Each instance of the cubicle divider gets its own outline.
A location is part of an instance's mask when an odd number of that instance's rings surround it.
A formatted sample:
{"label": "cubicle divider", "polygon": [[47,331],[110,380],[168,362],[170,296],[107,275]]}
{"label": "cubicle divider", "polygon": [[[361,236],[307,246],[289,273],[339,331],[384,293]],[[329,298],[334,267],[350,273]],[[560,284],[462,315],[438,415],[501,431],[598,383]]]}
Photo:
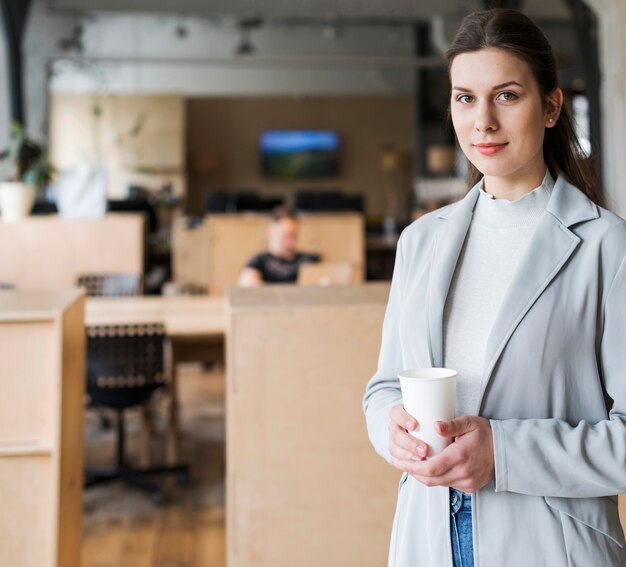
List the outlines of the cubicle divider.
{"label": "cubicle divider", "polygon": [[231,290],[228,297],[227,374],[227,549],[228,567],[293,567],[343,566],[378,567],[385,564],[400,473],[377,456],[369,443],[361,403],[366,383],[375,370],[388,289],[388,284],[367,284],[350,286],[322,287],[280,286]]}
{"label": "cubicle divider", "polygon": [[55,215],[32,216],[15,223],[0,222],[0,281],[10,283],[19,289],[60,289],[74,286],[79,275],[89,273],[123,273],[143,276],[144,264],[145,218],[143,214],[124,213],[120,214],[109,214],[98,220],[68,220]]}
{"label": "cubicle divider", "polygon": [[0,565],[27,567],[79,567],[82,535],[83,439],[83,416],[85,361],[84,295],[78,290],[59,292],[0,292],[0,376],[2,380],[2,396],[0,400],[0,485],[2,489],[2,505],[0,509]]}
{"label": "cubicle divider", "polygon": [[[229,286],[236,283],[241,270],[255,253],[267,250],[267,229],[270,218],[268,214],[246,213],[208,214],[197,228],[187,228],[179,223],[175,225],[173,237],[173,264],[175,281],[184,285],[192,285],[205,288],[213,295],[223,295]],[[354,284],[364,280],[365,260],[365,237],[364,218],[362,213],[307,213],[300,216],[298,243],[298,250],[319,253],[323,262],[348,262],[354,269]]]}

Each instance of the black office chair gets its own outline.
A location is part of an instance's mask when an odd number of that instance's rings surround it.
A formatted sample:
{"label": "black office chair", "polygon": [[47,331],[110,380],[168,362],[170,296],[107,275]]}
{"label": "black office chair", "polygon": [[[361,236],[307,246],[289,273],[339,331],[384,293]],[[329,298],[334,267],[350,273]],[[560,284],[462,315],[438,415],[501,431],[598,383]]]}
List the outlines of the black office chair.
{"label": "black office chair", "polygon": [[145,403],[157,389],[162,388],[165,384],[163,355],[164,329],[161,324],[91,326],[87,328],[87,392],[96,405],[113,408],[117,413],[117,446],[115,467],[108,469],[87,467],[85,487],[89,487],[116,479],[120,479],[149,493],[154,504],[159,506],[164,500],[162,491],[148,476],[153,475],[175,474],[180,485],[188,484],[188,466],[182,465],[144,468],[140,469],[131,467],[125,461],[125,427],[124,414],[125,410]]}
{"label": "black office chair", "polygon": [[77,285],[85,288],[88,296],[97,297],[113,297],[136,296],[141,294],[141,277],[135,274],[120,273],[112,274],[103,273],[99,274],[82,274],[77,279]]}
{"label": "black office chair", "polygon": [[[124,273],[87,273],[79,275],[76,282],[79,287],[85,288],[87,296],[94,297],[124,297],[140,295],[142,290],[141,278],[138,274]],[[111,421],[106,413],[98,405],[95,401],[88,396],[86,404],[88,409],[96,409],[99,413],[99,420],[101,429],[111,429]]]}

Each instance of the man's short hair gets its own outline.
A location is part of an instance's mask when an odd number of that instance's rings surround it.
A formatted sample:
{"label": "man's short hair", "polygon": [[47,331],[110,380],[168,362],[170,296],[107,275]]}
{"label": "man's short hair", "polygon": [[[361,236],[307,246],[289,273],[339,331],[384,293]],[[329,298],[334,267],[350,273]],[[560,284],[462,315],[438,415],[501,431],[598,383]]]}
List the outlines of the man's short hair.
{"label": "man's short hair", "polygon": [[271,218],[274,223],[278,222],[284,219],[289,219],[297,221],[296,213],[291,208],[287,206],[282,205],[273,209],[272,213]]}

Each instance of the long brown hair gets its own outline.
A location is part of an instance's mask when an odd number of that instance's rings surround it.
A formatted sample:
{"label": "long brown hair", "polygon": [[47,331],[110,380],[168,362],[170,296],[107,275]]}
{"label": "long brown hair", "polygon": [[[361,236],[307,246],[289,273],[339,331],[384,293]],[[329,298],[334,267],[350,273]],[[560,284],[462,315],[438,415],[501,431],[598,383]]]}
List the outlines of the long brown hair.
{"label": "long brown hair", "polygon": [[[509,52],[528,64],[538,84],[540,93],[547,105],[547,97],[558,85],[556,62],[553,51],[545,35],[530,18],[518,11],[509,9],[493,9],[486,11],[474,12],[464,18],[449,49],[445,55],[449,71],[455,57],[460,54],[487,48],[494,48]],[[582,191],[593,201],[600,206],[605,206],[592,159],[585,157],[575,132],[573,122],[569,108],[564,104],[556,124],[551,128],[546,129],[543,147],[544,159],[553,178],[560,174]],[[477,183],[483,175],[469,162],[468,183],[470,187]]]}

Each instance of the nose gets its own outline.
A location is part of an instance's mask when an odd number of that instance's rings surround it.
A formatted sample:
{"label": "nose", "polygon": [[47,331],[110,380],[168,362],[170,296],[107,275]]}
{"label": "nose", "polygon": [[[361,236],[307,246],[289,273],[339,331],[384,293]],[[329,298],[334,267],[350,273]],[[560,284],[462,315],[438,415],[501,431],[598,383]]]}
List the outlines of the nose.
{"label": "nose", "polygon": [[494,131],[498,129],[498,122],[494,110],[491,105],[486,101],[481,104],[477,105],[475,121],[475,127],[477,131],[481,132]]}

